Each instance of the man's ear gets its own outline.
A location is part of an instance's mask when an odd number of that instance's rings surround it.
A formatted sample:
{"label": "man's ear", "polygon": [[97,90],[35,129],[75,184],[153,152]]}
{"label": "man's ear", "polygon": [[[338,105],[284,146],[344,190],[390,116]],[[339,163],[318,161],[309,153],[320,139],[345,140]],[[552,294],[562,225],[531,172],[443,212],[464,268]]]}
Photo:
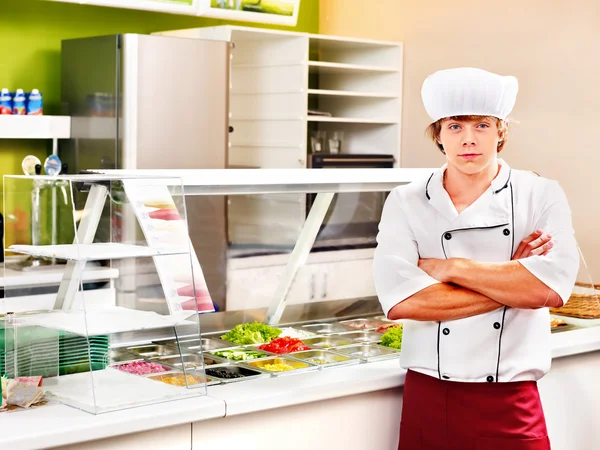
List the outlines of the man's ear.
{"label": "man's ear", "polygon": [[500,141],[503,141],[505,138],[508,131],[509,124],[507,121],[503,121],[501,122],[501,126],[499,129],[499,137]]}

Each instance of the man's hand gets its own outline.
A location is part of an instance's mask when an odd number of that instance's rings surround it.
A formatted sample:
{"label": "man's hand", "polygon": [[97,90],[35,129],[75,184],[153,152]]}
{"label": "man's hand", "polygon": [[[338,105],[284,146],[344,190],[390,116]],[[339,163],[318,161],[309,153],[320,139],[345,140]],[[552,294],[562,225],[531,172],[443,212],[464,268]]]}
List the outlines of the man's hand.
{"label": "man's hand", "polygon": [[553,247],[552,237],[549,233],[544,233],[543,230],[536,230],[521,242],[514,254],[512,260],[515,260],[537,255],[542,256],[546,255]]}
{"label": "man's hand", "polygon": [[[543,230],[536,230],[521,242],[512,259],[515,260],[537,255],[546,255],[552,249],[553,244],[551,235],[543,232]],[[461,263],[459,258],[451,258],[449,259],[420,259],[418,263],[419,268],[420,268],[433,278],[441,282],[446,283],[450,282],[452,270],[457,268],[456,265]]]}
{"label": "man's hand", "polygon": [[456,260],[450,259],[420,259],[418,263],[418,267],[424,271],[430,276],[435,279],[443,283],[448,282],[451,268],[455,261]]}

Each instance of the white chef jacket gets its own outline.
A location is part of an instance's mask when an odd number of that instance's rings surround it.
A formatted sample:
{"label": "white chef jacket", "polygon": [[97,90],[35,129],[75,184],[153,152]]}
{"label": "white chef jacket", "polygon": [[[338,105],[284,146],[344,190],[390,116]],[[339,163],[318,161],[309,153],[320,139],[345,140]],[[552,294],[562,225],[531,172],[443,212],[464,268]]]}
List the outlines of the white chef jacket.
{"label": "white chef jacket", "polygon": [[[547,256],[534,256],[519,260],[522,265],[559,295],[566,303],[572,291],[579,268],[579,256],[571,220],[571,212],[565,195],[558,183],[525,171],[513,170],[502,160],[498,160],[502,168],[488,190],[459,215],[443,185],[444,166],[429,177],[394,189],[386,201],[380,224],[374,260],[374,279],[379,300],[386,315],[393,306],[421,290],[439,282],[417,266],[419,258],[467,258],[482,262],[498,262],[509,261],[522,240],[536,229],[551,233],[554,246]],[[549,312],[547,308],[532,310],[507,308],[468,318],[441,322],[404,321],[401,365],[406,368],[445,380],[472,382],[539,380],[550,368],[551,354]]]}

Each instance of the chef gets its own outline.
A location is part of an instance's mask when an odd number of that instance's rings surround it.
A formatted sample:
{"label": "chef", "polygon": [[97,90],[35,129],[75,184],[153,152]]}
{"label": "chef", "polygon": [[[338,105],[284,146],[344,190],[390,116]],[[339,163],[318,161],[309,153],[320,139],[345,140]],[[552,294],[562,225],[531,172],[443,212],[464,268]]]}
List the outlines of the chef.
{"label": "chef", "polygon": [[422,87],[422,100],[431,121],[428,131],[438,148],[445,154],[446,164],[426,178],[394,189],[388,196],[381,219],[374,261],[374,277],[381,306],[388,318],[405,320],[401,365],[408,370],[405,381],[399,445],[400,450],[545,450],[551,448],[536,383],[549,369],[551,361],[549,307],[561,307],[569,298],[578,272],[579,258],[567,198],[558,183],[526,171],[515,170],[497,156],[507,142],[507,118],[516,102],[518,80],[470,67],[438,71],[427,78]]}

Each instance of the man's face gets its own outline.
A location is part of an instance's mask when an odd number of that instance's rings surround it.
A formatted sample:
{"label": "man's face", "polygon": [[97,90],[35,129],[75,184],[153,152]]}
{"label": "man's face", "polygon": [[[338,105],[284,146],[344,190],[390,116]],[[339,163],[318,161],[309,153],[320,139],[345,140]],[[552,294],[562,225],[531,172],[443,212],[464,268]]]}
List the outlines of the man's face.
{"label": "man's face", "polygon": [[475,120],[464,121],[462,120],[444,119],[441,124],[439,140],[443,146],[449,164],[465,174],[474,174],[479,172],[496,160],[498,145],[501,138],[496,118],[482,117]]}

